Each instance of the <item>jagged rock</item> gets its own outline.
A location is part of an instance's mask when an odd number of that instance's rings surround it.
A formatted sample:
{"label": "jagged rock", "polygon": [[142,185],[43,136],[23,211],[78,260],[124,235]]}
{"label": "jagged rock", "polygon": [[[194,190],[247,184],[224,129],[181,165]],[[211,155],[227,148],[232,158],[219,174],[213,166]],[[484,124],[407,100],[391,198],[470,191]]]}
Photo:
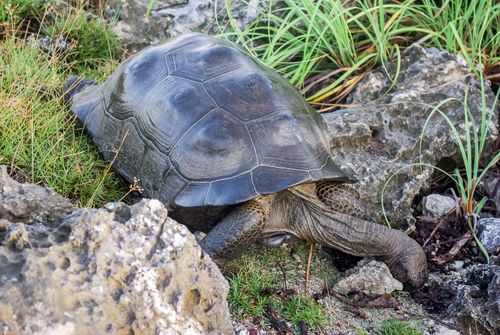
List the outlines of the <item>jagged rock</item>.
{"label": "jagged rock", "polygon": [[[375,220],[382,221],[381,204],[381,195],[385,185],[384,198],[385,210],[393,227],[403,228],[414,225],[413,211],[411,206],[415,196],[430,185],[433,169],[426,166],[409,168],[409,164],[421,162],[433,165],[460,161],[458,146],[444,118],[437,113],[429,120],[422,138],[422,148],[419,150],[420,136],[427,117],[434,107],[447,99],[453,98],[439,108],[451,121],[462,135],[464,108],[459,100],[463,100],[466,90],[469,109],[476,120],[480,120],[481,106],[481,90],[479,81],[475,79],[465,61],[459,56],[433,48],[424,48],[418,45],[413,45],[406,50],[401,59],[401,68],[396,84],[389,93],[385,94],[392,82],[381,69],[364,78],[350,96],[349,103],[358,106],[339,110],[323,115],[330,129],[332,151],[339,165],[354,172],[359,182],[352,186],[361,191],[363,201]],[[497,135],[498,111],[493,111],[494,115],[487,127],[488,131],[487,142],[493,142]],[[486,82],[487,106],[493,106],[494,96]],[[393,76],[395,72],[395,64],[389,64],[388,69]],[[385,186],[391,176],[399,170],[399,173]],[[493,147],[486,145],[488,151]]]}
{"label": "jagged rock", "polygon": [[114,202],[101,209],[75,209],[69,201],[40,186],[17,183],[7,176],[5,169],[0,169],[0,334],[106,334],[120,334],[133,332],[137,334],[233,334],[228,315],[228,307],[225,299],[228,291],[228,284],[210,258],[204,254],[187,228],[168,218],[166,210],[158,200],[144,200],[132,206]]}
{"label": "jagged rock", "polygon": [[432,216],[437,218],[441,218],[456,206],[454,199],[450,197],[437,194],[431,194],[423,198],[422,202],[424,209],[424,214]]}
{"label": "jagged rock", "polygon": [[485,248],[489,254],[494,254],[500,252],[500,218],[483,218],[478,221],[478,228],[480,232],[479,238]]}
{"label": "jagged rock", "polygon": [[[161,0],[152,2],[148,0],[110,0],[106,6],[107,18],[118,18],[118,22],[113,29],[124,45],[133,51],[137,51],[148,45],[157,43],[170,37],[193,31],[215,34],[220,32],[220,29],[224,29],[228,21],[224,0]],[[230,2],[232,17],[238,26],[243,28],[255,20],[259,15],[261,11],[268,3],[262,0],[252,0],[250,1],[234,1]],[[214,20],[216,12],[218,20]],[[224,25],[219,28],[218,23]]]}
{"label": "jagged rock", "polygon": [[476,264],[463,268],[458,271],[451,271],[448,273],[431,273],[428,281],[424,289],[429,288],[441,292],[442,297],[447,295],[452,297],[450,301],[439,301],[448,307],[446,312],[443,316],[458,326],[467,334],[497,334],[500,330],[500,257],[495,256],[490,258],[490,264]]}
{"label": "jagged rock", "polygon": [[394,279],[389,269],[385,263],[379,261],[362,259],[356,266],[345,273],[345,277],[335,284],[334,290],[341,293],[346,294],[353,292],[362,292],[368,295],[377,296],[384,294],[389,294],[395,290],[403,290],[403,285],[398,280]]}

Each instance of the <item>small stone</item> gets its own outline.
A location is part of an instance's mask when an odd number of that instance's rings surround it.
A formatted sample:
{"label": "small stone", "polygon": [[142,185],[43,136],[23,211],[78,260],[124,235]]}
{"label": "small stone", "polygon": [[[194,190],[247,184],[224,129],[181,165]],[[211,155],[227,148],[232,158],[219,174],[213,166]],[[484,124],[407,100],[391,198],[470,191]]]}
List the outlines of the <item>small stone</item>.
{"label": "small stone", "polygon": [[438,218],[442,217],[455,207],[455,201],[452,197],[444,196],[437,194],[431,194],[423,198],[424,214],[429,215]]}
{"label": "small stone", "polygon": [[458,331],[450,329],[446,327],[441,325],[438,325],[434,327],[434,335],[460,335],[460,333]]}
{"label": "small stone", "polygon": [[396,290],[403,290],[403,284],[395,279],[394,279],[389,269],[385,263],[373,260],[369,261],[364,259],[357,263],[356,267],[347,271],[345,277],[335,284],[334,290],[340,293],[347,294],[353,292],[362,292],[371,296],[378,296],[384,294],[389,294]]}
{"label": "small stone", "polygon": [[500,218],[485,218],[479,220],[478,223],[480,234],[479,238],[485,248],[489,254],[494,254],[500,250]]}
{"label": "small stone", "polygon": [[451,269],[457,271],[463,268],[464,264],[464,261],[458,260],[450,264]]}

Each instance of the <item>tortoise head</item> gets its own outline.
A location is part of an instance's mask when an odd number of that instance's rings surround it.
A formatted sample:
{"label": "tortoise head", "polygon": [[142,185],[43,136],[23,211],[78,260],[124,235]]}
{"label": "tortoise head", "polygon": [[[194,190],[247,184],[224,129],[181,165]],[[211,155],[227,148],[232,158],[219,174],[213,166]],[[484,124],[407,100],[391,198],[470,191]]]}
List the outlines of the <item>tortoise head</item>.
{"label": "tortoise head", "polygon": [[70,103],[74,95],[84,90],[88,86],[97,85],[97,83],[91,79],[79,77],[77,76],[71,75],[66,81],[63,85],[62,89],[63,95],[63,99],[65,103]]}

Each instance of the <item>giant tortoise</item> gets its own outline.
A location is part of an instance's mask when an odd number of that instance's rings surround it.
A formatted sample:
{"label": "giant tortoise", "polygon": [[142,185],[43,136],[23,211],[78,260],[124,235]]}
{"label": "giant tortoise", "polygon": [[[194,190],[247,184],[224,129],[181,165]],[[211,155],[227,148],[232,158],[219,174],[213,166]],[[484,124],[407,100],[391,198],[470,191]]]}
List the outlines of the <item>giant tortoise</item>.
{"label": "giant tortoise", "polygon": [[123,63],[102,86],[89,79],[70,77],[63,89],[73,112],[86,129],[107,160],[113,162],[113,168],[129,181],[136,177],[140,178],[146,196],[157,198],[167,205],[175,219],[197,230],[209,231],[201,241],[202,248],[211,255],[220,255],[258,240],[268,245],[277,245],[292,236],[335,248],[354,255],[372,256],[385,261],[396,278],[414,287],[422,286],[427,276],[425,255],[420,245],[400,231],[371,222],[363,207],[352,192],[348,192],[343,184],[356,181],[336,165],[331,155],[325,122],[305,101],[293,86],[278,74],[247,55],[231,42],[197,33],[191,33],[145,49]]}

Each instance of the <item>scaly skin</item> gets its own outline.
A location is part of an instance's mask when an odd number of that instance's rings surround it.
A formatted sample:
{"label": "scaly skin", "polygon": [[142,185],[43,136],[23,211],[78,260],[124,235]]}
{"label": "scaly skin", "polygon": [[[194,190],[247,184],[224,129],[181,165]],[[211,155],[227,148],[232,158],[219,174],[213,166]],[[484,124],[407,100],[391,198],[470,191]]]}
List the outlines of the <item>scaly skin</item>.
{"label": "scaly skin", "polygon": [[368,221],[368,213],[357,199],[339,183],[321,182],[299,185],[276,194],[262,196],[238,206],[218,223],[201,242],[203,249],[211,255],[223,255],[232,249],[243,248],[259,239],[269,245],[278,245],[290,235],[359,256],[370,256],[380,259],[387,264],[395,278],[415,288],[421,287],[427,279],[427,266],[425,254],[419,244],[402,232]]}

